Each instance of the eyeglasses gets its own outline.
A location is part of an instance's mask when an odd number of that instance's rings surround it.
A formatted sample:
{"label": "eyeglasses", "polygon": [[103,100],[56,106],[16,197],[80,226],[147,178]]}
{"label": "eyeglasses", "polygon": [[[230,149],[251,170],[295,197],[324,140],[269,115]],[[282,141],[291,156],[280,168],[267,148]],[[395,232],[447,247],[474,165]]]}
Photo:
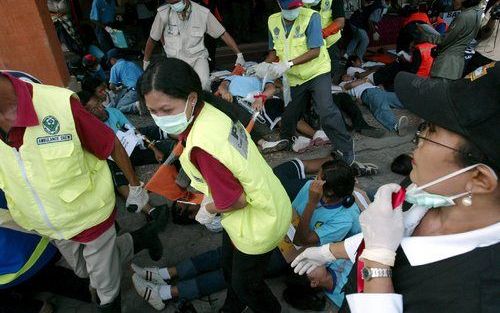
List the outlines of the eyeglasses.
{"label": "eyeglasses", "polygon": [[420,141],[421,140],[425,140],[440,146],[454,151],[465,156],[465,157],[473,159],[477,159],[470,153],[466,153],[460,150],[446,145],[430,139],[423,136],[421,131],[417,131],[415,134],[414,138],[412,140],[413,143],[418,146]]}

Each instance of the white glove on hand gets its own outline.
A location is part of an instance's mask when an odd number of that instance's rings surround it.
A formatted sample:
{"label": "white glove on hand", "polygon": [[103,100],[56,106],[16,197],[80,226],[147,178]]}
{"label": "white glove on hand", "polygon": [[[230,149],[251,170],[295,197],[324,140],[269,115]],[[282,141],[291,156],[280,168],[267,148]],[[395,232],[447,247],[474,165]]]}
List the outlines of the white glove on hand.
{"label": "white glove on hand", "polygon": [[331,253],[329,244],[326,244],[319,247],[314,247],[308,248],[295,258],[291,265],[294,269],[294,272],[302,275],[305,273],[309,274],[318,267],[334,261],[336,260],[335,256]]}
{"label": "white glove on hand", "polygon": [[380,34],[378,32],[374,32],[372,37],[374,41],[379,41],[380,39]]}
{"label": "white glove on hand", "polygon": [[261,79],[264,79],[266,76],[269,77],[271,64],[266,62],[261,62],[255,66],[255,76],[256,76]]}
{"label": "white glove on hand", "polygon": [[404,228],[404,236],[406,237],[410,237],[413,233],[415,229],[419,224],[421,220],[430,208],[428,207],[413,205],[409,210],[402,213],[403,214]]}
{"label": "white glove on hand", "polygon": [[150,64],[150,61],[143,60],[143,70],[145,71]]}
{"label": "white glove on hand", "polygon": [[393,210],[392,205],[392,194],[399,191],[401,187],[396,184],[387,184],[379,188],[375,196],[375,200],[370,204],[366,210],[362,212],[359,218],[365,243],[365,248],[360,257],[369,260],[376,262],[393,267],[396,254],[395,252],[399,245],[403,237],[404,230],[403,217],[401,206]]}
{"label": "white glove on hand", "polygon": [[109,33],[112,33],[113,31],[113,29],[109,26],[105,26],[105,31]]}
{"label": "white glove on hand", "polygon": [[280,62],[278,63],[273,63],[270,69],[271,79],[276,79],[282,76],[290,67],[290,66],[289,62]]}
{"label": "white glove on hand", "polygon": [[238,53],[237,56],[237,58],[235,64],[238,64],[242,66],[245,64],[245,60],[243,55],[242,53]]}
{"label": "white glove on hand", "polygon": [[197,214],[196,213],[195,220],[198,221],[200,224],[204,225],[212,223],[216,216],[216,214],[209,213],[206,209],[207,204],[212,203],[213,201],[211,197],[205,196],[204,197]]}
{"label": "white glove on hand", "polygon": [[127,210],[132,211],[136,212],[134,213],[139,213],[142,209],[148,202],[149,200],[149,196],[147,192],[144,188],[144,184],[143,182],[138,186],[133,186],[129,185],[129,194],[126,201],[126,206]]}

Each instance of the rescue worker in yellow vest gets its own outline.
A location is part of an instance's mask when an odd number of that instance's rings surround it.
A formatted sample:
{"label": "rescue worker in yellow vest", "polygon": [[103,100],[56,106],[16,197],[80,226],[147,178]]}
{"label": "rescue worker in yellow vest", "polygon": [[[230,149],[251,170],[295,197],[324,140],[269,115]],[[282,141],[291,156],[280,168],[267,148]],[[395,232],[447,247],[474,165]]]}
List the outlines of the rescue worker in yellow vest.
{"label": "rescue worker in yellow vest", "polygon": [[332,77],[335,83],[337,82],[342,74],[343,68],[341,62],[341,54],[339,46],[339,41],[341,38],[341,32],[345,24],[345,14],[343,0],[302,0],[305,7],[318,11],[321,17],[322,35],[326,42],[327,49],[331,60],[332,72]]}
{"label": "rescue worker in yellow vest", "polygon": [[209,77],[210,73],[208,64],[209,54],[204,42],[205,33],[214,38],[221,38],[228,47],[237,55],[236,64],[244,65],[245,61],[243,55],[231,35],[225,29],[212,13],[206,8],[190,0],[166,0],[166,4],[158,8],[158,12],[151,28],[150,36],[147,41],[144,53],[144,57],[143,68],[146,69],[149,64],[153,50],[158,41],[161,41],[167,57],[178,58],[186,62],[191,65],[200,77],[204,90],[210,91],[210,81]]}
{"label": "rescue worker in yellow vest", "polygon": [[154,259],[160,259],[162,251],[161,243],[153,238],[150,232],[142,234],[137,242],[133,242],[132,236],[127,236],[128,244],[118,245],[114,226],[115,214],[115,197],[110,172],[105,160],[111,156],[122,170],[130,183],[131,192],[126,205],[142,208],[148,200],[148,195],[136,175],[125,150],[110,128],[86,111],[71,91],[66,89],[22,81],[6,73],[0,73],[0,187],[5,193],[11,217],[21,227],[52,239],[68,263],[79,277],[90,277],[90,287],[95,289],[99,299],[98,312],[121,312],[120,297],[121,261],[143,247],[156,243]]}
{"label": "rescue worker in yellow vest", "polygon": [[[262,156],[246,130],[229,111],[230,106],[223,100],[206,102],[199,78],[188,64],[180,60],[172,58],[165,58],[146,70],[139,85],[139,97],[147,106],[155,122],[164,132],[177,137],[185,147],[179,161],[191,181],[191,186],[204,194],[205,198],[196,219],[209,224],[216,213],[222,213],[223,239],[222,246],[223,270],[228,288],[227,297],[222,312],[242,312],[247,306],[256,313],[281,311],[280,305],[264,281],[264,274],[272,252],[283,239],[291,222],[292,213],[291,204],[284,188]],[[159,311],[164,307],[162,299],[167,299],[170,291],[169,287],[144,280],[136,274],[133,277],[134,285],[139,294]]]}
{"label": "rescue worker in yellow vest", "polygon": [[[278,0],[281,11],[270,16],[268,20],[269,34],[269,47],[270,51],[265,61],[257,66],[257,72],[261,72],[261,68],[267,68],[272,78],[283,75],[284,85],[289,85],[291,100],[287,105],[282,118],[279,141],[271,142],[268,147],[264,147],[263,152],[279,151],[290,147],[292,139],[295,135],[295,131],[298,120],[305,111],[308,101],[312,98],[314,109],[319,116],[321,123],[321,127],[344,160],[349,164],[354,163],[353,141],[345,126],[341,113],[333,101],[331,93],[331,79],[330,75],[331,63],[324,40],[323,41],[320,15],[315,10],[304,8],[301,0]],[[287,103],[287,96],[285,92],[285,103]]]}

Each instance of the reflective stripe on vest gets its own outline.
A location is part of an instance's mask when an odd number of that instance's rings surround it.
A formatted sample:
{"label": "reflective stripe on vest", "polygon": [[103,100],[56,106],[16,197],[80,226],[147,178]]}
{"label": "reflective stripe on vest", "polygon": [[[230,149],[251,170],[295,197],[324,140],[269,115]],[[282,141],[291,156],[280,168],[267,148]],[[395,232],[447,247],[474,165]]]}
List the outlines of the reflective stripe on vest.
{"label": "reflective stripe on vest", "polygon": [[252,255],[262,254],[270,251],[276,247],[284,237],[291,222],[292,214],[291,203],[282,185],[260,153],[247,132],[239,122],[234,123],[223,113],[206,102],[203,108],[195,120],[186,141],[186,146],[179,159],[184,170],[191,180],[191,186],[207,195],[211,194],[206,181],[190,159],[190,152],[193,147],[201,148],[227,167],[242,186],[248,205],[244,208],[222,214],[222,225],[237,249],[244,253]]}
{"label": "reflective stripe on vest", "polygon": [[[272,34],[274,46],[277,55],[281,61],[289,61],[309,51],[307,44],[306,30],[312,15],[316,11],[302,7],[296,21],[295,19],[287,38],[281,13],[276,13],[270,16],[268,20],[268,24],[269,32]],[[291,87],[298,86],[322,74],[329,73],[332,67],[325,43],[320,47],[320,53],[318,57],[306,63],[294,66],[287,71],[285,75],[287,76]]]}
{"label": "reflective stripe on vest", "polygon": [[42,256],[50,242],[48,238],[42,236],[30,257],[27,261],[16,273],[12,273],[0,275],[0,285],[4,285],[9,283],[20,277],[22,275],[35,265],[39,258]]}
{"label": "reflective stripe on vest", "polygon": [[10,213],[17,224],[28,230],[33,230],[42,235],[56,239],[68,239],[106,220],[114,212],[115,196],[110,171],[106,161],[100,160],[82,148],[76,129],[71,109],[70,98],[73,93],[67,89],[37,84],[33,84],[33,105],[39,121],[39,125],[26,128],[23,139],[23,145],[17,150],[0,141],[0,154],[2,158],[0,165],[0,189],[3,189],[8,200]]}
{"label": "reflective stripe on vest", "polygon": [[[323,29],[327,27],[333,22],[332,13],[331,6],[332,8],[332,2],[335,1],[340,1],[338,0],[321,0],[321,4],[319,13],[321,17],[321,24]],[[341,38],[341,32],[340,30],[336,33],[331,35],[325,39],[327,48],[329,48]],[[310,8],[310,5],[308,5],[304,4],[305,7]]]}
{"label": "reflective stripe on vest", "polygon": [[435,44],[427,43],[416,44],[415,49],[419,50],[421,57],[421,63],[419,68],[416,74],[421,77],[429,77],[432,66],[434,59],[431,54],[432,49],[436,46]]}

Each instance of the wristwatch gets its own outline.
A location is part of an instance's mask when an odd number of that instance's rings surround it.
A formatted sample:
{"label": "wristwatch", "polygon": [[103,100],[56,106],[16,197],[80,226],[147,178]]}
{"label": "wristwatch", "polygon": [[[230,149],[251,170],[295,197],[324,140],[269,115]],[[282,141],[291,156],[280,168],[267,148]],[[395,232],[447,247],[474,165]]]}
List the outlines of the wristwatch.
{"label": "wristwatch", "polygon": [[288,65],[290,68],[294,66],[294,65],[293,61],[288,61],[288,63],[287,61]]}
{"label": "wristwatch", "polygon": [[369,281],[373,278],[388,278],[392,277],[392,269],[388,268],[372,268],[364,267],[362,270],[362,276],[363,280],[368,281]]}

